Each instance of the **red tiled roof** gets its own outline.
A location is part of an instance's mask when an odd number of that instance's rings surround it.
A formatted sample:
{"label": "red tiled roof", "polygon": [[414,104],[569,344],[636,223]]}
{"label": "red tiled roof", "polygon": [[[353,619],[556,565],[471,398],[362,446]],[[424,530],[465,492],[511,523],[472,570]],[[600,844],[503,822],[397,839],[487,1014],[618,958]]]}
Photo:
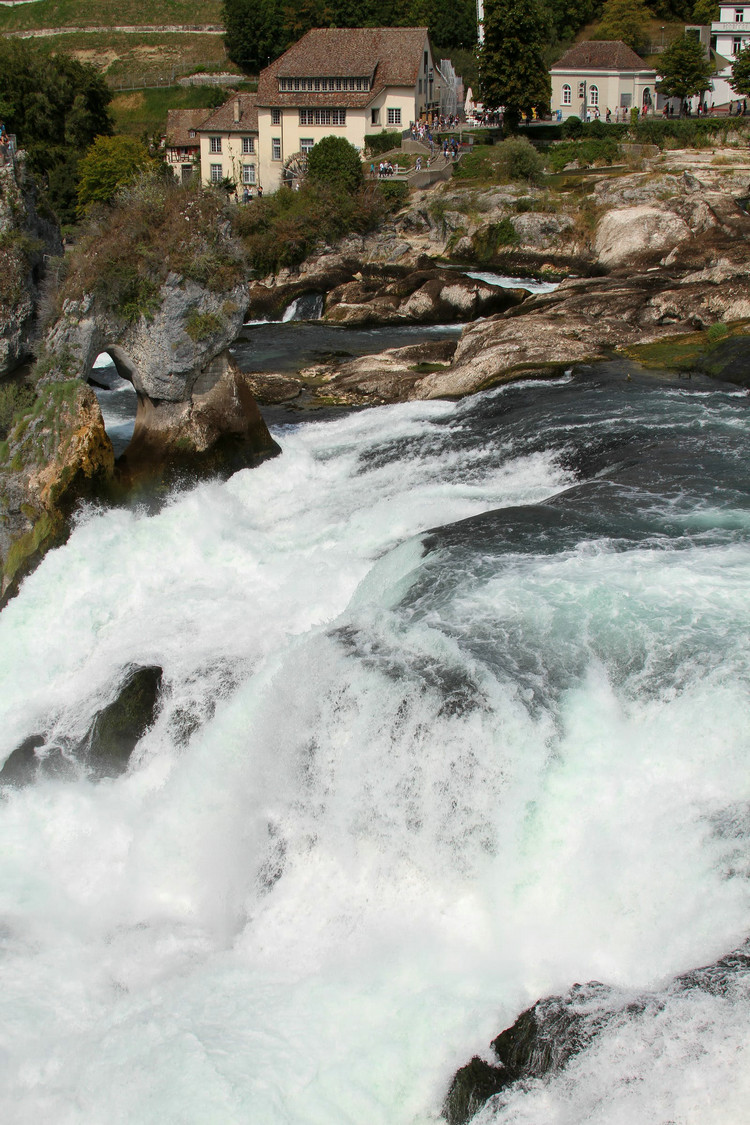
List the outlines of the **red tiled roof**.
{"label": "red tiled roof", "polygon": [[622,71],[647,70],[651,69],[635,52],[622,41],[584,41],[576,44],[561,57],[552,67],[552,71],[567,70],[617,70]]}
{"label": "red tiled roof", "polygon": [[190,137],[190,131],[196,131],[205,120],[211,111],[205,108],[198,109],[174,109],[168,110],[165,136],[167,145],[174,148],[182,148],[199,147],[199,137]]}
{"label": "red tiled roof", "polygon": [[[365,107],[384,87],[415,87],[419,76],[427,33],[427,27],[412,28],[328,28],[312,29],[278,59],[262,71],[259,79],[257,101],[260,106],[302,106]],[[371,90],[364,92],[347,91],[333,92],[279,92],[278,77],[330,77],[371,77]]]}
{"label": "red tiled roof", "polygon": [[245,133],[258,131],[258,117],[255,94],[235,94],[231,98],[204,120],[200,127],[199,132],[238,132]]}

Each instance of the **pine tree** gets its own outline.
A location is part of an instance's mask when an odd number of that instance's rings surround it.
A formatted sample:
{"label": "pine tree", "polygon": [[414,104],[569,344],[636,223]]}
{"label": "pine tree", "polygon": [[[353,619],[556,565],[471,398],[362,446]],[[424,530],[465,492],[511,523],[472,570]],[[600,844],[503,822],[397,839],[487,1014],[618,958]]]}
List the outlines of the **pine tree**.
{"label": "pine tree", "polygon": [[548,112],[550,100],[550,80],[544,56],[545,41],[545,24],[537,0],[486,0],[484,25],[485,39],[480,54],[480,93],[485,106],[492,108],[504,107],[505,120],[511,129],[516,126],[522,114],[530,115],[534,108],[540,115]]}

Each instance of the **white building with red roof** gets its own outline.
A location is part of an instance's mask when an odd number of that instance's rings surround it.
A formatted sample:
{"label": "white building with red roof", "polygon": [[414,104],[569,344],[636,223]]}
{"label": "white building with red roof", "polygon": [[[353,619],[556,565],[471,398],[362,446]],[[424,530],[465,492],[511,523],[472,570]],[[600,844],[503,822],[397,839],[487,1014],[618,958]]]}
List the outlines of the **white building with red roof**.
{"label": "white building with red roof", "polygon": [[434,60],[426,27],[416,28],[313,28],[260,74],[256,101],[259,143],[259,180],[265,191],[275,191],[283,181],[285,170],[293,167],[324,135],[342,136],[362,151],[366,135],[387,130],[402,133],[423,114],[440,108],[442,78]]}
{"label": "white building with red roof", "polygon": [[615,116],[617,110],[621,114],[635,108],[652,112],[657,102],[655,87],[657,79],[657,71],[645,65],[642,59],[622,41],[584,41],[574,45],[551,67],[551,110],[565,119],[571,116],[605,118],[607,109]]}

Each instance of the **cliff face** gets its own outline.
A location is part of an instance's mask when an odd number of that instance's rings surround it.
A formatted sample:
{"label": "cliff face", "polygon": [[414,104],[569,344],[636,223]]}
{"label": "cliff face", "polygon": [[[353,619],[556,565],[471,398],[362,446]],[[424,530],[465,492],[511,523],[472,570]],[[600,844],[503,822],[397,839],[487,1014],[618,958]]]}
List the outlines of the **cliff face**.
{"label": "cliff face", "polygon": [[45,218],[37,208],[37,190],[32,177],[27,173],[23,153],[19,153],[13,162],[0,166],[0,378],[12,372],[18,365],[31,356],[41,280],[43,276],[46,258],[62,255],[62,246],[59,229],[52,218]]}

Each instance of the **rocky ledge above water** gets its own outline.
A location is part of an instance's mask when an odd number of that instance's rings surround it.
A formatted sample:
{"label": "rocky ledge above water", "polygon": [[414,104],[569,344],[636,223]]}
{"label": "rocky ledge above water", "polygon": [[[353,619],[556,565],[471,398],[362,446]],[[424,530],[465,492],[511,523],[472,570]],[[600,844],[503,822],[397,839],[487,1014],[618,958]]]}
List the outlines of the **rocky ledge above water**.
{"label": "rocky ledge above water", "polygon": [[[564,280],[556,291],[532,297],[513,290],[507,308],[481,316],[466,325],[452,354],[398,349],[359,359],[336,360],[301,371],[296,379],[284,376],[285,393],[277,392],[275,401],[294,398],[302,389],[329,402],[370,404],[426,398],[459,397],[514,378],[544,376],[575,364],[605,359],[618,349],[648,361],[644,346],[658,345],[657,361],[660,366],[690,367],[743,382],[738,356],[744,346],[745,322],[750,321],[750,267],[747,256],[750,221],[737,179],[706,185],[692,175],[638,175],[604,181],[594,194],[593,223],[587,242],[570,243],[567,233],[558,248],[586,260],[588,276]],[[326,299],[325,316],[333,320],[389,324],[423,303],[426,320],[434,323],[436,307],[417,280],[429,272],[402,267],[403,280],[384,284],[363,277],[342,283],[339,276]],[[525,269],[532,246],[523,244],[494,255],[493,264],[509,273]],[[331,255],[327,254],[282,281],[285,286],[304,285],[331,266]],[[732,335],[731,365],[723,363],[718,343],[723,335]],[[419,207],[401,218],[403,239],[419,221]],[[274,384],[274,372],[253,379],[263,402],[263,384]],[[404,258],[413,258],[424,250],[422,233]],[[406,297],[396,304],[399,284]],[[689,361],[682,343],[690,339]]]}

